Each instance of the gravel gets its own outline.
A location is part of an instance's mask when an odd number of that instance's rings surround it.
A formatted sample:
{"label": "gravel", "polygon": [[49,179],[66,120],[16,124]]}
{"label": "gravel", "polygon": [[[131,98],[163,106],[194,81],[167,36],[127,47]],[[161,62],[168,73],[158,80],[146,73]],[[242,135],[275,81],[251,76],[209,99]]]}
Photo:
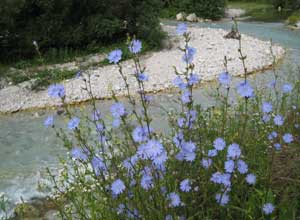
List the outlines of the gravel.
{"label": "gravel", "polygon": [[[201,28],[190,28],[192,38],[190,44],[197,49],[197,53],[194,59],[196,67],[194,71],[201,75],[202,79],[202,83],[213,80],[224,70],[223,62],[226,54],[228,61],[228,69],[231,75],[237,76],[243,74],[243,67],[239,57],[238,49],[239,45],[238,40],[230,39],[224,39],[223,37],[227,32],[221,29]],[[173,87],[171,82],[175,77],[173,66],[177,66],[179,70],[184,70],[184,64],[182,61],[182,52],[178,50],[178,46],[183,46],[183,40],[175,36],[175,28],[170,26],[163,26],[164,29],[168,31],[174,45],[172,49],[167,49],[157,52],[149,53],[141,58],[141,62],[146,68],[146,72],[149,76],[149,80],[146,84],[146,91],[159,91]],[[0,91],[0,112],[5,113],[9,113],[27,109],[57,106],[61,104],[59,100],[48,97],[47,90],[37,92],[31,91],[25,86],[21,85],[15,86],[8,86]],[[117,66],[113,65],[103,67],[87,71],[91,76],[91,85],[93,93],[97,99],[107,98],[111,97],[113,89],[117,96],[121,96],[125,94],[124,84],[118,72]],[[271,66],[273,61],[270,51],[270,43],[246,35],[242,35],[242,52],[247,55],[246,64],[249,72],[256,72]],[[78,103],[89,100],[89,95],[81,88],[84,88],[84,82],[83,78],[88,76],[85,74],[79,79],[72,79],[62,82],[66,89],[66,102],[71,104]],[[123,72],[127,75],[131,88],[132,93],[136,92],[138,89],[133,77],[134,69],[133,62],[131,60],[122,62]],[[273,47],[273,54],[279,59],[283,57],[285,52],[283,48],[277,45]]]}

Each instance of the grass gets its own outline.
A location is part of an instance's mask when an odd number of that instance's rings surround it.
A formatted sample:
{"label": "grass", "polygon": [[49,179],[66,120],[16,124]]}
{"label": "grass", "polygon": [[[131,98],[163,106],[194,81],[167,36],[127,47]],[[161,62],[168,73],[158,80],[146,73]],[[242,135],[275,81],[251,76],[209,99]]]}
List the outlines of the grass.
{"label": "grass", "polygon": [[231,8],[240,8],[246,10],[246,16],[252,17],[249,20],[255,21],[272,22],[281,21],[285,21],[292,13],[292,11],[283,9],[280,12],[276,9],[274,7],[271,3],[267,3],[247,2],[235,2],[229,1],[228,3],[228,7]]}
{"label": "grass", "polygon": [[287,20],[288,24],[290,25],[294,25],[298,22],[300,21],[300,11],[295,11]]}
{"label": "grass", "polygon": [[[53,49],[49,50],[48,52],[42,55],[42,58],[36,57],[32,59],[26,60],[20,60],[16,62],[12,63],[0,63],[0,78],[4,78],[8,81],[15,85],[32,79],[35,81],[31,89],[38,90],[44,89],[52,83],[56,83],[68,79],[73,78],[78,70],[71,71],[69,70],[59,70],[61,69],[52,70],[46,69],[42,70],[38,70],[38,67],[46,65],[56,64],[60,64],[68,62],[76,61],[81,62],[86,60],[86,56],[93,54],[107,54],[111,51],[117,48],[121,49],[123,51],[122,60],[127,60],[132,58],[133,56],[129,51],[127,45],[124,41],[123,41],[105,46],[94,47],[93,49],[79,50],[59,49],[61,50]],[[108,59],[104,59],[104,60],[98,63],[93,63],[87,66],[85,66],[83,70],[88,68],[92,66],[97,67],[109,65]],[[143,47],[142,54],[149,51],[154,49],[149,46],[146,42],[143,42]]]}

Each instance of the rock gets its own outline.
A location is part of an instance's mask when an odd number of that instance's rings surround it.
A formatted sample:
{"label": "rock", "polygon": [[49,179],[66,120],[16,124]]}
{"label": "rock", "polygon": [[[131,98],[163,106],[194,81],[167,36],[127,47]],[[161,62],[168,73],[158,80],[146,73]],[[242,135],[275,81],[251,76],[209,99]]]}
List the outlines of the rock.
{"label": "rock", "polygon": [[300,28],[300,21],[298,21],[295,25],[295,26]]}
{"label": "rock", "polygon": [[197,22],[203,23],[204,21],[204,19],[202,18],[197,18]]}
{"label": "rock", "polygon": [[241,37],[240,33],[236,31],[232,30],[231,31],[223,37],[226,39],[235,39],[239,40]]}
{"label": "rock", "polygon": [[184,21],[186,16],[187,15],[183,12],[181,12],[176,15],[176,20],[179,21]]}
{"label": "rock", "polygon": [[193,22],[197,22],[198,20],[198,19],[195,13],[191,13],[193,14],[189,14],[186,18],[186,21]]}
{"label": "rock", "polygon": [[212,22],[212,20],[210,19],[206,19],[203,21],[208,22]]}
{"label": "rock", "polygon": [[246,11],[242,9],[239,9],[229,8],[225,10],[225,16],[228,18],[233,18],[240,17],[246,13]]}

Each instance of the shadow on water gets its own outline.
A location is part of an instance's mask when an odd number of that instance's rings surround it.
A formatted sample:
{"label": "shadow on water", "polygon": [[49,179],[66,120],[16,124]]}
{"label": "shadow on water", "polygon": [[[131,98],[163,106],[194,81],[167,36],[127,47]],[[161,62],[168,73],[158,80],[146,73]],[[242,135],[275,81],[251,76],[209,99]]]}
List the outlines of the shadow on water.
{"label": "shadow on water", "polygon": [[[55,136],[53,131],[44,128],[43,122],[48,114],[53,114],[53,112],[40,110],[37,114],[33,112],[27,112],[4,116],[0,116],[0,192],[6,193],[10,198],[13,203],[19,201],[21,196],[26,200],[34,196],[43,196],[36,190],[37,183],[42,177],[46,167],[58,167],[58,156],[66,155],[66,150],[62,149],[62,144]],[[300,64],[300,31],[292,31],[288,29],[281,23],[248,23],[240,22],[239,27],[241,32],[258,38],[264,40],[269,40],[272,38],[273,42],[281,45],[287,49],[287,54],[282,63],[278,67],[280,75],[285,78],[287,74],[295,64]],[[212,82],[202,86],[195,91],[196,102],[206,106],[214,105],[210,96],[210,92],[215,89],[216,83]],[[163,108],[168,109],[177,108],[173,101],[176,97],[176,91],[169,93],[161,93],[154,95],[154,102],[159,106],[163,103]],[[167,123],[161,123],[161,121],[166,121],[166,114],[159,107],[151,107],[154,120],[154,127],[162,131],[167,130]],[[266,71],[262,74],[255,74],[250,77],[252,84],[261,87],[269,82],[273,79],[273,73],[270,71]],[[219,28],[230,30],[232,24],[229,22],[209,23],[198,24],[192,24],[192,26]],[[113,101],[98,101],[99,108],[104,114],[109,112],[109,107]],[[63,117],[57,115],[56,122],[59,126],[66,126]],[[164,20],[163,23],[169,25],[176,25],[178,22]],[[234,84],[242,79],[234,78]],[[88,108],[87,106],[75,107],[78,108]]]}

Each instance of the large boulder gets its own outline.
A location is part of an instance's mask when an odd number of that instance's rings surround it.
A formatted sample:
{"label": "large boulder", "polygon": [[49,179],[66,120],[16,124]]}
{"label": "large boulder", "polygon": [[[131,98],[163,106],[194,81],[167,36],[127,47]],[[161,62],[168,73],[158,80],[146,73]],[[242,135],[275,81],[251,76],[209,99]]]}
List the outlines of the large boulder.
{"label": "large boulder", "polygon": [[300,21],[299,21],[295,24],[299,29],[300,27]]}
{"label": "large boulder", "polygon": [[197,22],[198,20],[198,19],[195,13],[191,13],[193,14],[189,14],[186,18],[186,21],[193,22]]}
{"label": "large boulder", "polygon": [[187,15],[183,12],[181,12],[176,15],[176,20],[179,21],[184,21],[186,16]]}

